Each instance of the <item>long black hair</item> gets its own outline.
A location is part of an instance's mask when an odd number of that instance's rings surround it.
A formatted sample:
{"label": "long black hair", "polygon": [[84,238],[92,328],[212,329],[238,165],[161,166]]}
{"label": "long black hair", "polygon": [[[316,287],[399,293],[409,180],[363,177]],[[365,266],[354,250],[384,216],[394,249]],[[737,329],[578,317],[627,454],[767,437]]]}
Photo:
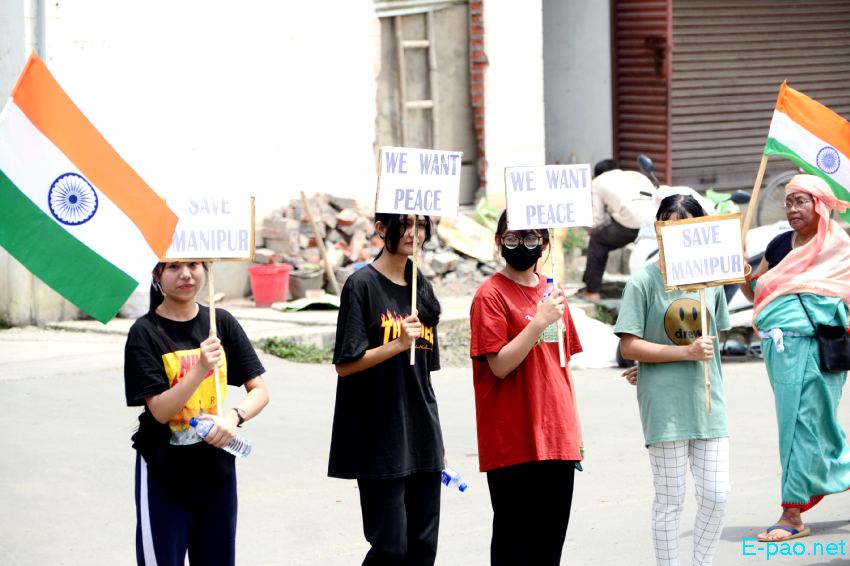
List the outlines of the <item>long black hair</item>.
{"label": "long black hair", "polygon": [[689,216],[694,218],[706,216],[706,213],[698,201],[691,195],[674,194],[666,197],[660,203],[656,216],[656,221],[665,221],[675,214],[680,218],[684,218]]}
{"label": "long black hair", "polygon": [[[396,253],[402,237],[411,225],[411,218],[407,215],[401,215],[385,213],[375,213],[375,221],[379,222],[385,226],[386,230],[384,238],[385,247],[391,253]],[[430,217],[429,216],[416,216],[420,226],[424,226],[425,232],[425,237],[421,244],[430,239],[432,234],[432,223]]]}
{"label": "long black hair", "polygon": [[155,312],[156,308],[163,302],[164,298],[159,282],[159,280],[166,264],[163,262],[159,262],[152,271],[150,290],[149,311],[151,313]]}
{"label": "long black hair", "polygon": [[[427,325],[432,327],[438,324],[441,313],[441,306],[428,279],[423,276],[421,270],[417,270],[417,308],[420,320]],[[384,237],[384,246],[387,251],[394,254],[398,251],[399,244],[406,231],[411,225],[411,219],[405,214],[375,213],[375,222],[380,222],[386,229]],[[421,215],[416,217],[419,224],[425,228],[425,236],[420,245],[431,238],[432,232],[432,222],[430,217]],[[411,285],[413,266],[412,261],[407,260],[404,271],[404,280]],[[376,258],[383,254],[383,248]]]}

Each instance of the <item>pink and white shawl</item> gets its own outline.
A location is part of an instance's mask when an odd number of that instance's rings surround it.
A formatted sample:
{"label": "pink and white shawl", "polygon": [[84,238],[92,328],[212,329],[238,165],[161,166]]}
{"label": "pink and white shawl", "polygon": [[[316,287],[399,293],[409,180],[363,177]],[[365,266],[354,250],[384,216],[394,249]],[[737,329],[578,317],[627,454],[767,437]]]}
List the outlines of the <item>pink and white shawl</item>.
{"label": "pink and white shawl", "polygon": [[791,251],[780,263],[759,278],[755,289],[754,320],[762,309],[778,296],[797,293],[810,293],[826,296],[840,297],[847,302],[850,297],[850,236],[829,216],[832,209],[842,213],[850,206],[850,202],[837,199],[824,180],[814,175],[800,174],[792,178],[785,188],[785,195],[801,192],[813,196],[814,210],[818,217],[818,227],[816,235],[804,245]]}

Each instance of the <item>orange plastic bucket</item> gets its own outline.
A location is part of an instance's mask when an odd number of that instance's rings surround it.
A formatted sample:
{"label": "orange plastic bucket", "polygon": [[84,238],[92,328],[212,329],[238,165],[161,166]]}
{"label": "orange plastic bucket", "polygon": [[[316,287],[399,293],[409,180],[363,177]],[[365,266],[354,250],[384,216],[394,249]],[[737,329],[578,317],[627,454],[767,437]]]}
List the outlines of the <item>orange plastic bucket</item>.
{"label": "orange plastic bucket", "polygon": [[264,307],[269,306],[273,303],[285,301],[289,284],[289,273],[291,269],[291,265],[287,264],[275,264],[271,265],[252,265],[248,267],[251,287],[255,305]]}

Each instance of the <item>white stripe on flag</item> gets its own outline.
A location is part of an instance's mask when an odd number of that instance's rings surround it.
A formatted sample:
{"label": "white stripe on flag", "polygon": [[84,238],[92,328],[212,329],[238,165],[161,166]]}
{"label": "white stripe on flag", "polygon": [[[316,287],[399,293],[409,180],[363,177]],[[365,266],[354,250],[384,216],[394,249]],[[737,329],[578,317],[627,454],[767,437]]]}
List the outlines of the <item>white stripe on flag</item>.
{"label": "white stripe on flag", "polygon": [[81,174],[76,166],[47,138],[37,130],[22,111],[10,99],[0,116],[0,169],[45,215],[106,260],[140,282],[146,281],[158,260],[136,225],[97,187],[98,208],[91,220],[77,226],[69,226],[56,221],[49,208],[48,193],[54,180],[63,174],[71,172]]}
{"label": "white stripe on flag", "polygon": [[839,157],[839,169],[834,173],[821,172],[829,176],[850,192],[850,159],[827,142],[812,134],[805,128],[795,122],[785,113],[775,110],[769,132],[768,137],[773,138],[787,147],[795,153],[802,159],[816,167],[818,166],[817,161],[818,152],[826,146],[833,147]]}

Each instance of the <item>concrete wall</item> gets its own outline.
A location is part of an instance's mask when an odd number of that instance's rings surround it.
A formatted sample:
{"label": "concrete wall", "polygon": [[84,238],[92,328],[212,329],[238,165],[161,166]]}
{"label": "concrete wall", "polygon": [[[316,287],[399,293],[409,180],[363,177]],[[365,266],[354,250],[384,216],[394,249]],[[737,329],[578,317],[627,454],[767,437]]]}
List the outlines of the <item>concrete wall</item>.
{"label": "concrete wall", "polygon": [[[460,197],[461,204],[471,204],[479,185],[477,170],[478,149],[473,124],[470,94],[469,57],[469,7],[464,4],[433,12],[434,25],[436,69],[436,106],[434,111],[437,122],[437,139],[435,144],[431,134],[431,110],[406,111],[407,133],[406,147],[434,147],[443,150],[462,151],[464,166],[462,170]],[[395,18],[381,18],[381,65],[378,81],[378,114],[376,119],[377,145],[402,145],[398,125],[399,91],[398,68],[398,53],[396,47]],[[408,50],[405,59],[407,96],[409,100],[431,98],[426,50]],[[415,14],[401,17],[403,39],[422,39],[426,37],[426,14]]]}
{"label": "concrete wall", "polygon": [[[153,189],[166,196],[187,189],[233,190],[256,195],[257,220],[305,190],[373,200],[376,181],[374,154],[379,28],[371,0],[344,0],[298,3],[252,0],[239,3],[201,0],[116,2],[109,0],[46,2],[46,62],[63,87],[104,136]],[[73,316],[74,310],[0,250],[0,318],[18,324],[39,323]],[[4,103],[31,48],[26,48],[28,17],[39,0],[0,0],[0,102]]]}
{"label": "concrete wall", "polygon": [[484,1],[485,49],[489,63],[485,81],[485,106],[486,118],[485,141],[487,165],[487,199],[494,206],[504,207],[504,168],[509,166],[530,165],[541,165],[545,163],[543,36],[542,0],[529,0],[522,2]]}
{"label": "concrete wall", "polygon": [[5,101],[14,86],[15,81],[26,58],[24,0],[0,0],[0,100]]}
{"label": "concrete wall", "polygon": [[[20,325],[49,320],[57,320],[77,317],[80,311],[63,299],[39,280],[31,275],[22,265],[0,248],[0,320]],[[38,36],[40,21],[38,9],[44,4],[35,0],[0,0],[0,103],[4,104],[10,93],[30,52],[43,47]]]}
{"label": "concrete wall", "polygon": [[576,162],[593,163],[613,156],[612,126],[610,15],[610,2],[590,2],[586,0],[543,0],[543,37],[545,96],[546,163],[568,163],[574,154]]}

